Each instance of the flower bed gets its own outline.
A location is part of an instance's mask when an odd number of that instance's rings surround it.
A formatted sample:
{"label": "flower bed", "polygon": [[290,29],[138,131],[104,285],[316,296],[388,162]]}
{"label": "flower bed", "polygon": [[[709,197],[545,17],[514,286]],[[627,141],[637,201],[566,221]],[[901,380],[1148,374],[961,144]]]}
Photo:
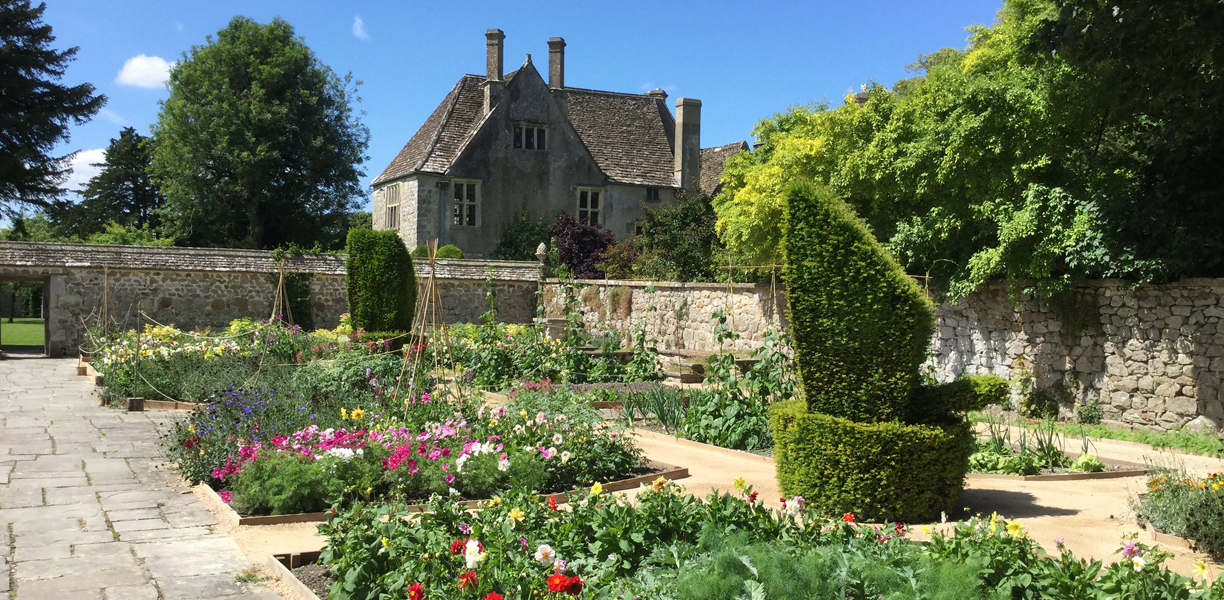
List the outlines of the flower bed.
{"label": "flower bed", "polygon": [[402,408],[387,402],[345,407],[317,398],[291,398],[232,390],[176,426],[168,445],[189,480],[208,483],[248,515],[275,515],[319,512],[341,502],[374,499],[415,502],[437,493],[468,499],[488,498],[510,487],[550,493],[567,491],[596,481],[612,481],[643,474],[647,468],[639,452],[618,428],[606,426],[590,407],[537,398],[516,399],[510,405],[487,409],[479,402],[448,394],[435,397],[424,391],[408,398]]}
{"label": "flower bed", "polygon": [[1148,526],[1162,534],[1186,539],[1194,545],[1195,549],[1217,558],[1224,557],[1224,472],[1214,473],[1205,478],[1192,477],[1184,469],[1162,465],[1151,467],[1146,492],[1132,501],[1132,508],[1140,525]]}
{"label": "flower bed", "polygon": [[1046,555],[1019,523],[992,516],[928,529],[930,543],[911,543],[904,524],[884,528],[857,525],[851,513],[830,520],[808,513],[802,498],[788,498],[779,512],[764,508],[751,488],[740,485],[736,494],[713,493],[702,501],[665,481],[645,487],[632,504],[597,487],[562,512],[531,496],[513,493],[491,500],[482,511],[472,513],[445,497],[433,498],[431,514],[411,514],[397,506],[357,504],[321,527],[328,544],[319,557],[332,577],[330,598],[370,600],[377,598],[447,599],[560,598],[643,598],[683,600],[717,598],[983,598],[1020,597],[1064,599],[1107,597],[1152,598],[1219,598],[1224,582],[1208,583],[1204,574],[1188,579],[1160,566],[1171,555],[1130,539],[1117,550],[1125,560],[1108,565],[1079,559],[1060,545],[1058,555]]}

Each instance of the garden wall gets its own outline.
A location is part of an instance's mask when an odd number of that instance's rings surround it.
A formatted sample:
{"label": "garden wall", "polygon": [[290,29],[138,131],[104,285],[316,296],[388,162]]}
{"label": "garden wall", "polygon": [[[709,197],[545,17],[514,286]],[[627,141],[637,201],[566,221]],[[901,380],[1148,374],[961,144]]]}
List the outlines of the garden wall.
{"label": "garden wall", "polygon": [[[1197,279],[1164,286],[1132,286],[1123,282],[1104,280],[1083,285],[1057,309],[1027,298],[1013,304],[1005,286],[988,286],[956,305],[944,304],[937,308],[937,327],[928,366],[937,378],[947,381],[962,373],[999,375],[1015,381],[1031,376],[1037,389],[1061,401],[1064,413],[1071,413],[1076,403],[1101,401],[1105,420],[1158,429],[1169,429],[1188,424],[1224,427],[1224,279]],[[663,349],[715,351],[713,311],[731,308],[733,328],[741,334],[736,348],[747,351],[760,345],[762,332],[771,326],[785,326],[785,299],[781,293],[773,294],[768,286],[654,283],[627,281],[579,280],[575,293],[588,328],[602,330],[616,329],[631,337],[634,324],[641,321]],[[542,292],[548,318],[563,316],[563,282],[548,279]]]}
{"label": "garden wall", "polygon": [[[154,320],[183,328],[219,327],[238,317],[265,317],[270,314],[278,277],[278,263],[268,251],[247,250],[0,242],[0,279],[14,279],[47,283],[47,351],[53,356],[75,354],[90,326],[100,326],[104,310],[112,327],[131,328],[146,322],[141,311]],[[464,260],[439,260],[437,282],[446,319],[450,322],[476,321],[485,309],[485,279],[492,265],[499,296],[500,319],[509,322],[529,322],[535,315],[537,285],[540,273],[538,263],[487,262]],[[312,309],[316,327],[334,327],[347,309],[343,258],[329,255],[305,255],[286,260],[286,271],[310,275]],[[418,280],[423,282],[431,273],[427,261],[417,260]]]}

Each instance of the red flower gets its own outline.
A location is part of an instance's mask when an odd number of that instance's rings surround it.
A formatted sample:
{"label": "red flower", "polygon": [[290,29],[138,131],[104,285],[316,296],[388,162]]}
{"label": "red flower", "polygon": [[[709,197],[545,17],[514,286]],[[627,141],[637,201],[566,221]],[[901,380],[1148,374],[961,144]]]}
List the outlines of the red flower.
{"label": "red flower", "polygon": [[200,439],[197,435],[190,438],[185,440],[184,440],[183,444],[184,448],[188,449],[192,448],[199,443]]}
{"label": "red flower", "polygon": [[853,513],[848,512],[843,514],[842,520],[847,523],[853,523],[855,520]]}
{"label": "red flower", "polygon": [[551,510],[555,511],[558,510],[558,506],[556,500],[554,496],[548,496],[548,504]]}
{"label": "red flower", "polygon": [[475,570],[470,570],[458,575],[458,589],[473,588],[477,587],[477,579]]}
{"label": "red flower", "polygon": [[555,572],[547,579],[548,591],[557,593],[564,592],[568,589],[568,577],[559,572]]}
{"label": "red flower", "polygon": [[425,596],[422,584],[420,582],[411,584],[408,588],[408,596],[409,600],[425,600]]}
{"label": "red flower", "polygon": [[575,575],[575,576],[568,578],[565,583],[565,590],[568,594],[576,596],[580,594],[584,585],[581,577]]}
{"label": "red flower", "polygon": [[456,540],[451,543],[450,549],[450,553],[454,555],[461,554],[464,550],[466,540]]}
{"label": "red flower", "polygon": [[495,592],[490,592],[483,600],[504,600],[504,596],[502,594]]}
{"label": "red flower", "polygon": [[758,492],[754,491],[749,494],[748,499],[750,503],[755,503],[758,495]]}

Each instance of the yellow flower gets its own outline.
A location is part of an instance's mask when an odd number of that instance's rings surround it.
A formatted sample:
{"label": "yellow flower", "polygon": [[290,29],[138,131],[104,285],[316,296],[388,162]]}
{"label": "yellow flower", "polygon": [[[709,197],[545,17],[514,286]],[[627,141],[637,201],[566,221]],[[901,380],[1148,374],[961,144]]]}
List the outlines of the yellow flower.
{"label": "yellow flower", "polygon": [[365,493],[368,497],[372,492],[372,487],[367,487]]}
{"label": "yellow flower", "polygon": [[1007,533],[1013,537],[1023,537],[1024,533],[1021,524],[1015,521],[1008,523],[1006,527]]}
{"label": "yellow flower", "polygon": [[590,490],[591,495],[597,496],[603,494],[603,487],[601,483],[597,482],[593,484]]}
{"label": "yellow flower", "polygon": [[364,409],[354,409],[350,415],[353,420],[361,420],[364,416]]}
{"label": "yellow flower", "polygon": [[500,496],[496,496],[490,500],[489,503],[492,507],[500,506],[502,502],[502,500]]}
{"label": "yellow flower", "polygon": [[516,507],[509,511],[508,516],[512,519],[516,521],[522,521],[525,517],[525,513],[521,509]]}
{"label": "yellow flower", "polygon": [[340,415],[342,420],[347,420],[348,416],[346,409],[342,407],[340,410]]}
{"label": "yellow flower", "polygon": [[737,491],[743,491],[747,484],[743,477],[737,477],[734,481],[734,486]]}
{"label": "yellow flower", "polygon": [[664,477],[660,476],[653,481],[652,486],[653,491],[658,492],[662,490],[666,486],[668,482]]}
{"label": "yellow flower", "polygon": [[381,542],[381,543],[384,548],[385,549],[389,550],[389,539],[386,537],[382,537]]}
{"label": "yellow flower", "polygon": [[1197,578],[1204,577],[1208,574],[1208,569],[1206,563],[1200,559],[1194,563],[1193,569],[1194,577]]}
{"label": "yellow flower", "polygon": [[931,531],[931,529],[929,525],[923,525],[921,529],[922,533],[926,535],[930,535]]}
{"label": "yellow flower", "polygon": [[491,419],[489,423],[490,427],[496,427],[498,422],[496,419]]}

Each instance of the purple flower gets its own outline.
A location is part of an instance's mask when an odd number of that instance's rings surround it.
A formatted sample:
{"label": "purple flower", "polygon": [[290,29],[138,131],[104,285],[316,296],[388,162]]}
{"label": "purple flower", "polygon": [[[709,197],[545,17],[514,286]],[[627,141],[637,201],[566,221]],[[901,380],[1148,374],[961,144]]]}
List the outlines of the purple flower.
{"label": "purple flower", "polygon": [[470,524],[466,522],[462,522],[458,524],[458,528],[461,533],[465,535],[470,535],[472,531]]}
{"label": "purple flower", "polygon": [[1132,541],[1127,541],[1122,547],[1121,553],[1124,558],[1131,559],[1142,555],[1142,550]]}
{"label": "purple flower", "polygon": [[455,481],[455,476],[452,474],[448,473],[444,478],[448,485]]}
{"label": "purple flower", "polygon": [[525,551],[528,550],[529,546],[527,541],[525,537],[520,537],[519,540],[521,548]]}

